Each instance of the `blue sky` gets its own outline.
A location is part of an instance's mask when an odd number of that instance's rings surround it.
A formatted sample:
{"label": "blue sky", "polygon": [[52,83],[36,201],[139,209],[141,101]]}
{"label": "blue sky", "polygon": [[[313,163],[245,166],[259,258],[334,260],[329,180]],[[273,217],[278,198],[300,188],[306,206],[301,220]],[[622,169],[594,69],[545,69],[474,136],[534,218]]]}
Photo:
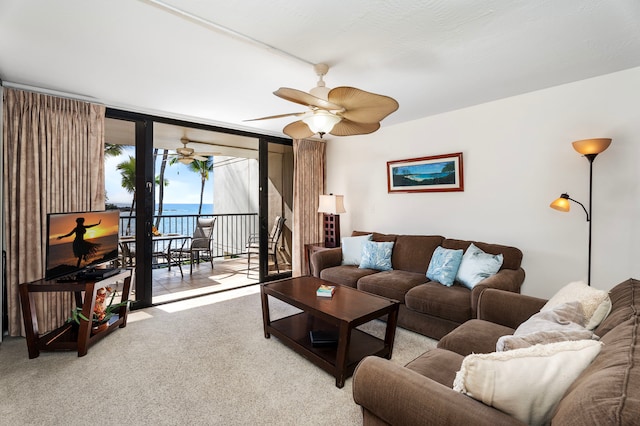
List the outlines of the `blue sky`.
{"label": "blue sky", "polygon": [[[165,173],[165,179],[169,179],[169,185],[165,187],[164,194],[164,202],[172,204],[174,203],[185,204],[198,204],[199,202],[201,184],[200,179],[200,175],[189,170],[185,165],[178,163],[170,166],[167,162]],[[133,150],[124,152],[126,154],[116,157],[107,157],[105,160],[105,184],[107,196],[107,202],[122,205],[131,205],[132,199],[132,194],[127,193],[121,186],[121,177],[120,173],[116,168],[117,164],[127,160],[130,155],[134,155]],[[213,180],[211,174],[209,180],[205,183],[204,204],[210,204],[213,202]],[[158,174],[160,169],[161,157],[159,157],[156,163],[156,174]],[[156,189],[156,202],[158,201],[157,188]]]}

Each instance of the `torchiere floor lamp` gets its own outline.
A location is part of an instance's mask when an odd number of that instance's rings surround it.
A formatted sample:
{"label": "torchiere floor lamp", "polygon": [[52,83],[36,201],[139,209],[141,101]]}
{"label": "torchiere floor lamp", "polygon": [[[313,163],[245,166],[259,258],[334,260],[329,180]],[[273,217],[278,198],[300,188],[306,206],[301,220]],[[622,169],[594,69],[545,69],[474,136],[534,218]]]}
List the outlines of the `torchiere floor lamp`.
{"label": "torchiere floor lamp", "polygon": [[586,214],[586,219],[589,223],[588,254],[588,274],[587,283],[590,287],[591,267],[591,246],[592,240],[591,236],[592,228],[592,191],[593,169],[593,163],[597,155],[607,149],[611,143],[612,139],[606,138],[597,138],[595,139],[588,139],[576,141],[572,143],[575,150],[586,157],[590,163],[589,182],[589,209],[587,210],[583,204],[569,197],[567,193],[562,194],[561,196],[550,204],[550,207],[563,212],[568,212],[570,208],[569,200],[578,203],[584,210]]}

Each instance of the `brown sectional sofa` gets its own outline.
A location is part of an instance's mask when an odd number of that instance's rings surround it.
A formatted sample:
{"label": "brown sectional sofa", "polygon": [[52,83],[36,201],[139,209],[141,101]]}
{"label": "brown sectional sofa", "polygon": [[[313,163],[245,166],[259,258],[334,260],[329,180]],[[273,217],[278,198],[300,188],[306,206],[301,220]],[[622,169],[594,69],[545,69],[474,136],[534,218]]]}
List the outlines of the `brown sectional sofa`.
{"label": "brown sectional sofa", "polygon": [[[482,293],[478,305],[478,318],[469,322],[441,340],[437,349],[429,351],[403,367],[388,360],[376,357],[365,358],[356,369],[353,379],[353,393],[355,402],[363,407],[364,425],[520,425],[524,424],[507,414],[470,397],[452,390],[453,380],[466,354],[494,352],[499,337],[505,334],[512,334],[517,326],[539,310],[547,301],[527,296],[498,290],[488,289]],[[629,279],[609,291],[613,309],[595,331],[603,345],[599,354],[567,390],[553,414],[551,424],[566,426],[599,425],[624,425],[639,424],[640,410],[640,281]]]}
{"label": "brown sectional sofa", "polygon": [[[330,249],[316,252],[310,258],[313,275],[328,281],[357,288],[361,290],[396,300],[401,303],[397,325],[433,338],[439,339],[466,321],[475,318],[478,297],[485,288],[495,288],[519,293],[526,274],[521,267],[522,253],[518,248],[501,245],[445,238],[440,236],[401,235],[361,232],[355,231],[352,236],[372,234],[372,241],[382,242],[393,241],[392,263],[393,271],[380,271],[349,265],[342,265],[342,252],[340,248]],[[492,254],[502,254],[504,258],[503,265],[498,273],[482,281],[470,290],[457,282],[450,288],[436,282],[431,282],[425,275],[435,249],[439,246],[450,249],[467,249],[472,242],[484,252]]]}

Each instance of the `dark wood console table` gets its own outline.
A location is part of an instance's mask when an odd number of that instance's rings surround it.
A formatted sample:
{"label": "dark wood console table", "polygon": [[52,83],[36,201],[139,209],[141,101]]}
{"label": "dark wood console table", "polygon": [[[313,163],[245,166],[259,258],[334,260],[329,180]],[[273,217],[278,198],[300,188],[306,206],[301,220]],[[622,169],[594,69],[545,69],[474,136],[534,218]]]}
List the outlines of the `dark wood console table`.
{"label": "dark wood console table", "polygon": [[119,308],[119,313],[111,318],[108,328],[92,335],[91,322],[81,320],[79,327],[71,323],[66,323],[52,331],[43,335],[39,334],[35,300],[32,296],[36,293],[57,292],[74,292],[77,307],[82,305],[82,314],[87,318],[92,318],[92,314],[95,304],[96,294],[98,289],[108,286],[115,288],[122,286],[122,301],[129,300],[132,271],[124,268],[120,273],[101,280],[91,280],[72,282],[58,282],[54,280],[40,280],[33,282],[20,284],[19,289],[29,357],[30,359],[38,357],[41,351],[70,350],[77,350],[79,357],[86,355],[89,347],[109,334],[117,328],[124,328],[126,325],[128,308],[124,306]]}

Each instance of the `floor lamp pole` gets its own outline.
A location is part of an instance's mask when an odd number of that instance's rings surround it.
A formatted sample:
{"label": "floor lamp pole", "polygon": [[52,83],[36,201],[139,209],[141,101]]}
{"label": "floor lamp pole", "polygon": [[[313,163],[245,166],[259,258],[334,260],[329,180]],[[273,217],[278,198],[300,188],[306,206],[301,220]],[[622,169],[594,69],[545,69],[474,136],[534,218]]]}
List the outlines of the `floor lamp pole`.
{"label": "floor lamp pole", "polygon": [[585,156],[589,161],[590,166],[589,177],[589,211],[588,215],[589,227],[588,250],[588,274],[587,283],[590,287],[591,267],[591,256],[592,234],[592,215],[593,217],[592,208],[592,191],[593,169],[593,162],[598,154],[586,154]]}

